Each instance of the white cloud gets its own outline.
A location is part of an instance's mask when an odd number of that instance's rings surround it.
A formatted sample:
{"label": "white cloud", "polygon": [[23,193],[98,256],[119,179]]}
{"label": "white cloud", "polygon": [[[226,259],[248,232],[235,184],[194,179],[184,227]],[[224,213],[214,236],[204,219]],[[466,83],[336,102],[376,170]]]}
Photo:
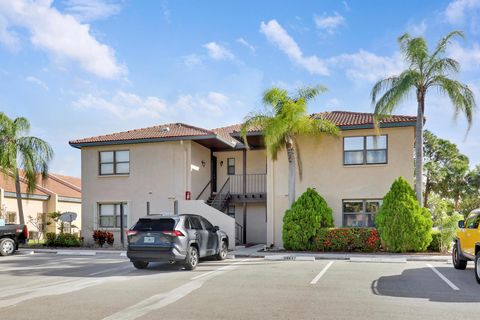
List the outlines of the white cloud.
{"label": "white cloud", "polygon": [[105,111],[120,119],[125,120],[133,118],[146,117],[161,118],[168,110],[167,105],[165,101],[153,96],[150,96],[143,98],[135,94],[119,91],[112,97],[108,99],[90,94],[85,95],[73,102],[74,106],[82,110],[88,110],[93,109]]}
{"label": "white cloud", "polygon": [[419,23],[414,23],[412,22],[408,23],[407,27],[407,31],[414,36],[424,36],[425,33],[427,29],[427,24],[425,20],[424,20]]}
{"label": "white cloud", "polygon": [[459,62],[462,68],[465,69],[480,68],[480,47],[478,43],[474,43],[471,48],[465,48],[461,46],[458,42],[452,42],[447,50],[447,55],[450,56]]}
{"label": "white cloud", "polygon": [[209,56],[213,59],[218,60],[233,60],[235,57],[229,50],[215,42],[210,42],[202,46],[208,50],[208,52]]}
{"label": "white cloud", "polygon": [[347,2],[348,1],[342,1],[343,6],[344,4],[345,11],[349,12],[350,10],[350,8]]}
{"label": "white cloud", "polygon": [[330,65],[345,69],[346,75],[349,79],[357,83],[368,82],[374,82],[386,77],[398,74],[403,71],[406,67],[402,57],[400,53],[396,53],[390,57],[380,56],[370,52],[361,49],[357,53],[349,54],[344,54],[330,58],[328,61],[329,65]]}
{"label": "white cloud", "polygon": [[87,1],[83,0],[64,0],[65,7],[65,11],[69,14],[73,15],[78,20],[83,22],[86,21],[91,21],[105,19],[113,15],[120,13],[121,9],[121,5],[116,1],[92,0]]}
{"label": "white cloud", "polygon": [[260,28],[260,32],[264,34],[270,42],[277,46],[282,51],[293,61],[300,66],[304,68],[312,74],[327,75],[329,74],[327,67],[322,60],[315,56],[311,56],[305,57],[296,42],[276,20],[270,20],[268,23],[261,22]]}
{"label": "white cloud", "polygon": [[444,13],[446,18],[449,23],[456,24],[463,24],[465,20],[466,15],[470,12],[480,9],[480,0],[452,0],[447,7]]}
{"label": "white cloud", "polygon": [[49,89],[46,83],[39,79],[33,76],[28,76],[24,79],[28,82],[34,83],[35,84],[41,87],[46,90],[48,90]]}
{"label": "white cloud", "polygon": [[185,95],[180,95],[176,103],[175,102],[175,107],[185,111],[192,112],[209,112],[209,116],[220,117],[224,115],[224,111],[228,106],[228,102],[229,100],[227,96],[221,93],[217,92],[210,92],[206,95],[193,95],[189,94]]}
{"label": "white cloud", "polygon": [[59,62],[72,61],[77,63],[86,71],[102,78],[113,79],[126,75],[126,68],[117,62],[113,49],[108,46],[97,41],[91,34],[89,25],[81,23],[70,15],[61,13],[52,6],[52,0],[35,1],[27,0],[19,0],[15,1],[0,1],[0,21],[4,22],[0,37],[0,41],[7,45],[11,44],[19,39],[9,28],[21,27],[27,29],[30,34],[30,40],[33,45],[49,53]]}
{"label": "white cloud", "polygon": [[161,119],[170,118],[181,113],[195,114],[203,116],[220,117],[224,114],[224,110],[228,109],[229,98],[221,92],[209,92],[205,94],[182,94],[178,96],[176,100],[169,102],[157,97],[153,96],[142,97],[135,94],[122,91],[118,91],[114,96],[107,97],[91,94],[87,94],[82,96],[73,102],[73,106],[81,110],[97,110],[105,112],[121,120],[141,119],[146,117],[156,119]]}
{"label": "white cloud", "polygon": [[333,34],[337,28],[345,24],[345,18],[336,12],[335,11],[334,15],[329,16],[326,14],[321,15],[323,16],[319,16],[315,15],[314,18],[315,24],[318,29],[323,30],[324,30],[330,34]]}
{"label": "white cloud", "polygon": [[256,48],[245,40],[245,39],[241,37],[236,40],[236,41],[241,44],[248,48],[252,53],[255,53],[256,52]]}
{"label": "white cloud", "polygon": [[199,56],[195,54],[191,54],[183,57],[183,62],[185,66],[189,67],[193,67],[197,65],[201,65],[202,63],[202,58]]}

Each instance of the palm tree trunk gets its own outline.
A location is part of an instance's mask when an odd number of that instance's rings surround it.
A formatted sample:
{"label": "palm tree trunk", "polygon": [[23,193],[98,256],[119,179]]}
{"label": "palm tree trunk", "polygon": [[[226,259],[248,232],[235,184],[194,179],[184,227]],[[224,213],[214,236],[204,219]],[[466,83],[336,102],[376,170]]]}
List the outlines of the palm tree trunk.
{"label": "palm tree trunk", "polygon": [[428,202],[429,196],[431,189],[430,179],[427,173],[427,177],[425,185],[424,198],[423,203],[425,207],[428,207]]}
{"label": "palm tree trunk", "polygon": [[15,172],[15,186],[16,192],[17,204],[19,215],[19,220],[20,224],[24,225],[25,223],[23,212],[23,207],[21,195],[20,180],[19,173],[17,172]]}
{"label": "palm tree trunk", "polygon": [[295,182],[296,174],[295,170],[296,166],[295,151],[293,144],[293,141],[289,138],[287,141],[286,145],[288,161],[288,194],[289,206],[291,206],[295,200]]}
{"label": "palm tree trunk", "polygon": [[417,103],[418,101],[417,116],[415,138],[415,185],[416,197],[418,201],[421,206],[423,205],[422,192],[422,188],[423,184],[422,180],[423,176],[423,134],[424,98],[424,94],[420,93],[417,93]]}

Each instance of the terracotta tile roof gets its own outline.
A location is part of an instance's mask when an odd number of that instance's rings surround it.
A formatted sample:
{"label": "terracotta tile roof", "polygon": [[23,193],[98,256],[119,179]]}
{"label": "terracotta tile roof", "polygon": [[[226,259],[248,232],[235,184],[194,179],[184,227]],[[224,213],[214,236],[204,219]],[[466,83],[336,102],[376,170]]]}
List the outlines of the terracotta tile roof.
{"label": "terracotta tile roof", "polygon": [[[37,179],[37,184],[38,188],[35,188],[31,194],[38,195],[49,195],[48,191],[52,192],[62,197],[77,198],[81,198],[81,180],[78,178],[66,176],[50,173],[47,179],[42,181],[40,174]],[[0,174],[0,187],[4,189],[7,192],[15,192],[15,182],[12,176]],[[21,188],[21,193],[27,193],[27,185],[22,178],[20,182]]]}
{"label": "terracotta tile roof", "polygon": [[[70,141],[71,145],[76,146],[84,144],[107,142],[156,139],[161,138],[195,137],[215,135],[221,139],[233,144],[239,143],[231,135],[240,131],[241,124],[236,124],[209,130],[181,123],[168,124],[133,130]],[[372,125],[374,121],[373,113],[364,113],[344,111],[330,111],[313,114],[311,116],[317,118],[321,117],[332,122],[341,128],[343,127],[361,125]],[[417,117],[411,116],[391,115],[382,120],[381,123],[386,124],[397,123],[401,124],[415,122]],[[260,132],[255,127],[248,132]]]}
{"label": "terracotta tile roof", "polygon": [[[4,189],[6,193],[7,192],[16,192],[15,184],[15,180],[11,176],[0,173],[0,188]],[[26,194],[27,192],[27,184],[22,181],[20,181],[20,189],[22,194]],[[36,188],[33,192],[29,193],[35,195],[48,196],[48,193],[42,191]]]}
{"label": "terracotta tile roof", "polygon": [[[365,125],[370,125],[374,123],[374,117],[373,113],[361,113],[357,112],[337,111],[333,111],[329,112],[325,112],[317,113],[312,115],[313,117],[318,118],[322,117],[323,119],[331,121],[335,124],[340,127],[346,126]],[[416,122],[416,117],[414,116],[391,115],[385,118],[380,121],[381,124],[388,123],[395,123]]]}
{"label": "terracotta tile roof", "polygon": [[[342,111],[330,111],[328,112],[324,112],[312,114],[311,116],[317,118],[323,117],[323,119],[331,121],[339,127],[351,126],[360,125],[372,125],[374,122],[374,118],[373,113],[365,113]],[[415,116],[392,115],[385,118],[379,123],[408,123],[417,121]],[[214,129],[213,131],[226,136],[240,131],[241,124],[237,124],[228,126]],[[255,128],[248,131],[251,132],[258,132],[259,130]]]}
{"label": "terracotta tile roof", "polygon": [[72,145],[87,143],[104,142],[123,141],[145,139],[172,138],[176,137],[197,136],[203,136],[214,135],[213,131],[189,125],[181,123],[173,123],[171,124],[167,124],[121,132],[98,136],[81,139],[70,141],[71,146]]}

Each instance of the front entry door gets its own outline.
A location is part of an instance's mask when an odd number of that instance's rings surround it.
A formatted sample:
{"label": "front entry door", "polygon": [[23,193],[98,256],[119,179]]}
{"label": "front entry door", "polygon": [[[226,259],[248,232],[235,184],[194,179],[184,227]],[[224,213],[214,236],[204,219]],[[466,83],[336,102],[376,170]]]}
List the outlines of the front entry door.
{"label": "front entry door", "polygon": [[211,158],[211,192],[217,192],[217,157],[213,156]]}

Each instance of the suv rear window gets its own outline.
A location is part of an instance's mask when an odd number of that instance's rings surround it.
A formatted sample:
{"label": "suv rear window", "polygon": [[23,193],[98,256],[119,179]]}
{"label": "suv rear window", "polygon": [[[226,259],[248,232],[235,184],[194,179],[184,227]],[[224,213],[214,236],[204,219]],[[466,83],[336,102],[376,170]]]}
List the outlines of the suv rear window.
{"label": "suv rear window", "polygon": [[174,229],[176,222],[174,219],[164,218],[166,219],[139,219],[139,220],[133,228],[133,230],[140,231],[169,231],[174,230]]}

